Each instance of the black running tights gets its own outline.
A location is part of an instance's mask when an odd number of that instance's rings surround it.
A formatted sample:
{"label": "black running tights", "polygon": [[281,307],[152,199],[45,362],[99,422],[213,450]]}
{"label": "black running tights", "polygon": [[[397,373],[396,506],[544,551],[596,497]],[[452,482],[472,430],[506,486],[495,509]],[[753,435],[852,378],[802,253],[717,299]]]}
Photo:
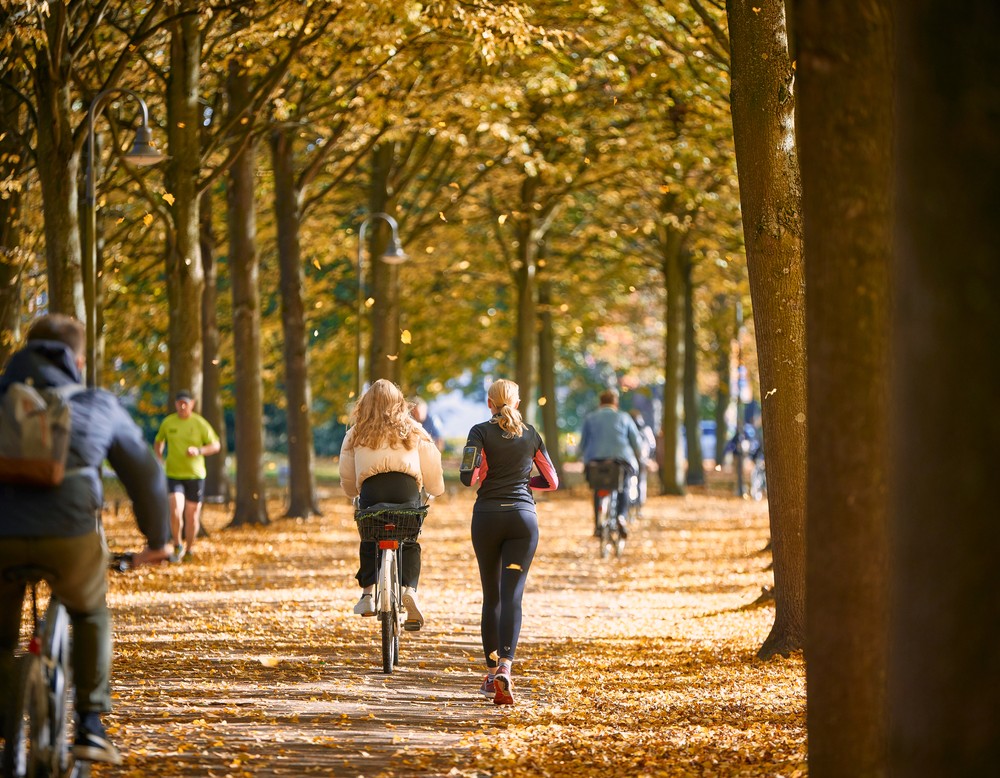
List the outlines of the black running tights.
{"label": "black running tights", "polygon": [[481,631],[484,654],[489,667],[497,666],[497,659],[490,657],[495,651],[499,657],[513,661],[522,619],[521,601],[529,568],[538,542],[538,526],[535,511],[528,509],[499,511],[475,511],[472,520],[472,542],[478,561],[483,592]]}

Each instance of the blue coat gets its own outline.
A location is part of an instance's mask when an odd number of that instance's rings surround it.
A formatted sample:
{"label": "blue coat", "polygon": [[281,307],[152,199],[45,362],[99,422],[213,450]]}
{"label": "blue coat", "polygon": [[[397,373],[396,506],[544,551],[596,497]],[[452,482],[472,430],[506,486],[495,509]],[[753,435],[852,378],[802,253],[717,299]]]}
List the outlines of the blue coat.
{"label": "blue coat", "polygon": [[[71,428],[67,470],[80,470],[69,474],[60,485],[51,489],[0,483],[0,537],[73,537],[96,531],[98,514],[103,502],[103,488],[99,468],[106,459],[121,481],[132,501],[135,518],[150,547],[157,548],[167,545],[170,539],[169,506],[164,474],[141,430],[115,396],[104,389],[86,389],[71,396]],[[4,394],[11,383],[31,380],[37,388],[82,382],[71,349],[60,341],[31,341],[12,356],[0,380],[0,395]]]}
{"label": "blue coat", "polygon": [[618,459],[629,463],[634,473],[638,471],[638,463],[645,458],[640,434],[632,418],[627,414],[610,405],[602,405],[595,411],[587,415],[583,423],[580,441],[580,449],[584,463],[599,459]]}

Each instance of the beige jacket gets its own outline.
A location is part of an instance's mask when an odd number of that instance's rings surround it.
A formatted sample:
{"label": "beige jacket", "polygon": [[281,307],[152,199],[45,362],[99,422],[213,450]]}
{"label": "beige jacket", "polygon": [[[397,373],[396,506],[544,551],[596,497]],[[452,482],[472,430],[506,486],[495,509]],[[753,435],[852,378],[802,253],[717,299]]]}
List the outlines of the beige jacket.
{"label": "beige jacket", "polygon": [[443,494],[445,489],[441,459],[441,454],[427,433],[418,427],[420,437],[418,445],[413,449],[384,447],[376,450],[365,447],[355,447],[353,443],[353,429],[348,431],[341,448],[339,467],[342,489],[351,498],[359,495],[360,486],[367,477],[380,473],[399,472],[412,476],[429,495],[436,496]]}

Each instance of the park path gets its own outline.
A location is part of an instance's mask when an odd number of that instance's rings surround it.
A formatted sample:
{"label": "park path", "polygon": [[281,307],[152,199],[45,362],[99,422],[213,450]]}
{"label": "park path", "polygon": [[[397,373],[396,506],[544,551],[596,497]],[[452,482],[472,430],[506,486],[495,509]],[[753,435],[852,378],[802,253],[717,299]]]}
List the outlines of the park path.
{"label": "park path", "polygon": [[[542,497],[540,504],[541,543],[530,573],[515,679],[518,705],[499,709],[478,694],[483,665],[478,632],[480,599],[478,575],[467,535],[473,499],[465,492],[445,496],[433,504],[424,532],[421,599],[427,622],[422,632],[403,634],[400,667],[390,676],[381,672],[376,620],[354,617],[357,536],[346,499],[324,499],[323,516],[304,520],[275,519],[268,527],[225,529],[230,517],[221,506],[207,506],[205,520],[209,533],[192,563],[112,575],[110,599],[115,616],[115,647],[113,737],[128,757],[124,767],[94,769],[95,775],[162,776],[485,776],[493,773],[478,755],[516,722],[553,715],[576,666],[589,654],[609,664],[653,640],[671,642],[680,629],[697,632],[702,617],[748,602],[769,577],[754,554],[766,541],[766,516],[761,506],[716,498],[652,499],[623,560],[598,561],[587,497],[583,492]],[[133,548],[139,540],[125,512],[106,518],[111,547]],[[732,567],[709,577],[703,573],[705,561]],[[755,620],[756,631],[766,630],[767,615]]]}

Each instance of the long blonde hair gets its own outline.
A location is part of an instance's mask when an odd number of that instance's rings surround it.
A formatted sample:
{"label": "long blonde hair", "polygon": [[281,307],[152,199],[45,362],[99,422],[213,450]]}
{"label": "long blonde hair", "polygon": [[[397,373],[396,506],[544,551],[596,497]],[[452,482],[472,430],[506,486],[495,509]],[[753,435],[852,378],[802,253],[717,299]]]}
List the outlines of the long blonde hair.
{"label": "long blonde hair", "polygon": [[410,407],[399,387],[385,379],[377,379],[362,396],[353,409],[351,415],[352,428],[351,429],[353,446],[374,449],[386,447],[412,449],[417,445],[423,431],[421,427],[411,418]]}
{"label": "long blonde hair", "polygon": [[496,416],[491,421],[499,426],[504,433],[504,437],[509,438],[520,437],[526,427],[516,406],[519,401],[519,386],[511,380],[499,379],[490,386],[488,393],[488,398],[492,403]]}

